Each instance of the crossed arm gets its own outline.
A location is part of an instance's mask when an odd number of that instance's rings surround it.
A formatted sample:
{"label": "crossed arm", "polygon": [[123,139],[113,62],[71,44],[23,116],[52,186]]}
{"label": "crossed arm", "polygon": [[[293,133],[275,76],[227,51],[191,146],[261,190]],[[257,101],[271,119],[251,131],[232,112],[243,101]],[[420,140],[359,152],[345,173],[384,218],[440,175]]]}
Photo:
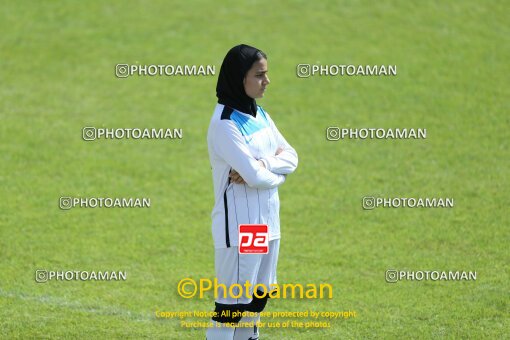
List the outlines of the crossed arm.
{"label": "crossed arm", "polygon": [[285,175],[291,173],[296,169],[298,160],[295,150],[290,146],[279,132],[271,120],[271,127],[278,143],[278,148],[274,156],[258,160],[253,157],[247,147],[241,134],[235,125],[229,121],[220,121],[216,127],[215,132],[215,141],[214,145],[217,154],[230,165],[232,169],[229,175],[232,182],[241,184],[245,183],[254,188],[266,189],[276,187],[282,184],[285,180]]}
{"label": "crossed arm", "polygon": [[[245,184],[246,182],[242,177],[236,170],[232,169],[229,174],[229,176],[231,180],[231,182],[238,184]],[[278,146],[277,152],[276,150],[275,156],[278,156],[283,150],[283,148],[279,147]],[[266,168],[265,164],[262,160],[258,160],[260,167]]]}

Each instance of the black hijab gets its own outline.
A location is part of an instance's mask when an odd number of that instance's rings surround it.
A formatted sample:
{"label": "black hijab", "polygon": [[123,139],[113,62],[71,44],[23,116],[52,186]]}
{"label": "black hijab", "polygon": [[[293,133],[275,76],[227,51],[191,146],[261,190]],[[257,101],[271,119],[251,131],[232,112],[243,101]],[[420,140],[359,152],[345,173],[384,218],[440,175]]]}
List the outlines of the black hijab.
{"label": "black hijab", "polygon": [[245,92],[243,82],[245,75],[256,61],[262,58],[267,59],[265,53],[258,49],[247,45],[242,44],[236,46],[229,50],[222,63],[216,89],[216,94],[218,98],[218,103],[225,105],[241,112],[256,116],[257,108],[255,99],[248,96]]}

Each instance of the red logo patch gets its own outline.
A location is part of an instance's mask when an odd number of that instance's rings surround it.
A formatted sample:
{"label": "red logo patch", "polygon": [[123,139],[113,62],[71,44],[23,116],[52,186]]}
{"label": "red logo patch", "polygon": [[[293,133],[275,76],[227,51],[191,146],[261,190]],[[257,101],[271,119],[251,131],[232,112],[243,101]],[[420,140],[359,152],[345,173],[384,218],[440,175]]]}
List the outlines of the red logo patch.
{"label": "red logo patch", "polygon": [[239,226],[239,254],[267,254],[268,252],[269,235],[268,234],[268,226],[263,224],[244,224]]}

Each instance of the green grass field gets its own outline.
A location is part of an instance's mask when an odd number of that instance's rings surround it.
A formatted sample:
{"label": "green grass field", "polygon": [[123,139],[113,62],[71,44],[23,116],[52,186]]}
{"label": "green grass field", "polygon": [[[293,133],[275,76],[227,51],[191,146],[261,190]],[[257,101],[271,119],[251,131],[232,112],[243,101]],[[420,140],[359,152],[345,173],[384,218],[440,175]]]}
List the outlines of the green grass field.
{"label": "green grass field", "polygon": [[[204,328],[182,328],[178,319],[157,319],[155,311],[211,311],[214,297],[184,299],[177,294],[177,283],[184,278],[214,278],[214,251],[210,229],[213,194],[206,139],[207,127],[216,101],[215,86],[222,59],[230,47],[243,42],[267,52],[271,83],[261,104],[299,154],[299,168],[280,189],[282,236],[278,272],[279,283],[331,283],[335,289],[333,299],[283,299],[270,301],[265,311],[356,311],[357,317],[331,322],[331,328],[262,328],[260,339],[470,338],[504,339],[509,333],[509,166],[510,30],[508,1],[311,1],[279,2],[267,1],[181,2],[141,1],[100,1],[4,2],[0,11],[0,198],[0,338],[120,338],[205,339]],[[397,64],[397,77],[296,77],[297,63],[324,64]],[[114,77],[115,64],[216,64],[216,77]],[[427,128],[426,140],[360,140],[326,141],[326,127]],[[101,140],[87,143],[81,136],[83,126],[118,128],[183,128],[183,140]],[[361,209],[362,196],[399,197],[453,197],[456,203],[453,209]],[[93,197],[151,197],[150,209],[58,209],[60,196]],[[124,270],[129,274],[126,281],[65,281],[35,282],[35,270]],[[476,270],[477,281],[409,281],[386,283],[385,270]]]}

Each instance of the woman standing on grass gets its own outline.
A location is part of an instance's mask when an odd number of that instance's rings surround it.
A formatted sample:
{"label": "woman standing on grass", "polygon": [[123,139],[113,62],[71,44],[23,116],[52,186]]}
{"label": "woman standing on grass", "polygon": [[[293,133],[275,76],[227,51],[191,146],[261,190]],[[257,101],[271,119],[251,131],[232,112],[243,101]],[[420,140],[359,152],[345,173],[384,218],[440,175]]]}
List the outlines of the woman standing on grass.
{"label": "woman standing on grass", "polygon": [[[251,286],[250,292],[240,292],[234,288],[232,296],[223,296],[221,289],[216,299],[216,315],[212,318],[214,326],[207,330],[207,340],[228,339],[258,339],[258,329],[256,325],[260,318],[259,313],[264,309],[268,296],[262,291],[253,292],[253,287],[258,284],[264,285],[269,293],[270,285],[277,283],[276,273],[280,236],[279,206],[278,187],[285,182],[287,174],[294,172],[298,163],[297,153],[287,142],[277,129],[269,114],[256,104],[255,99],[263,97],[267,86],[270,82],[268,76],[267,56],[262,51],[247,45],[239,45],[232,48],[227,54],[222,64],[216,88],[218,100],[210,124],[207,138],[210,161],[213,173],[215,203],[212,213],[212,230],[215,248],[215,268],[218,284],[224,284],[228,289],[233,283],[244,287],[247,281]],[[262,224],[268,226],[268,252],[264,254],[239,254],[239,226],[243,224]],[[249,317],[241,317],[239,312],[251,312]],[[239,325],[239,327],[228,327],[226,323]]]}

